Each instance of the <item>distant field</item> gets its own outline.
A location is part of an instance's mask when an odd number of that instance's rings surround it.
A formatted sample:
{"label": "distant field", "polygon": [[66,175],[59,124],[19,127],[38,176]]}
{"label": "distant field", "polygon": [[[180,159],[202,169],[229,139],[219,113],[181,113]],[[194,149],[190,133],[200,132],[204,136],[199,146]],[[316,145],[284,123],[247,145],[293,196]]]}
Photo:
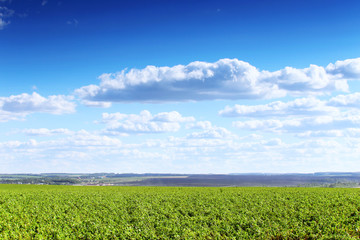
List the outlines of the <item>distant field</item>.
{"label": "distant field", "polygon": [[238,188],[198,187],[194,188],[178,187],[107,187],[12,185],[0,185],[0,239],[360,239],[360,189],[318,188],[262,188],[258,187]]}
{"label": "distant field", "polygon": [[355,188],[360,186],[360,172],[323,172],[325,173],[301,174],[297,173],[283,174],[267,174],[263,173],[253,174],[165,174],[148,173],[142,174],[125,173],[121,174],[109,173],[90,173],[92,174],[80,173],[76,174],[72,173],[53,173],[31,174],[0,174],[0,184],[30,184],[53,185],[72,185],[95,186],[109,185],[114,186],[162,186],[185,187],[239,187],[243,186],[250,187],[268,186],[275,187],[340,187]]}

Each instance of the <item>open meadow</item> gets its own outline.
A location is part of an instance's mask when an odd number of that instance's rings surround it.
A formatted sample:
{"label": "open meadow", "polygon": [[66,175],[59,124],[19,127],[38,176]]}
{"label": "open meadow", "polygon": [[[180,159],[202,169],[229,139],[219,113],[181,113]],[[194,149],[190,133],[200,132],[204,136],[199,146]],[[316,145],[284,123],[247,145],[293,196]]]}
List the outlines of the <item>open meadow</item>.
{"label": "open meadow", "polygon": [[7,239],[360,239],[360,189],[320,188],[283,188],[237,187],[220,188],[214,187],[103,187],[19,185],[0,185],[0,239]]}

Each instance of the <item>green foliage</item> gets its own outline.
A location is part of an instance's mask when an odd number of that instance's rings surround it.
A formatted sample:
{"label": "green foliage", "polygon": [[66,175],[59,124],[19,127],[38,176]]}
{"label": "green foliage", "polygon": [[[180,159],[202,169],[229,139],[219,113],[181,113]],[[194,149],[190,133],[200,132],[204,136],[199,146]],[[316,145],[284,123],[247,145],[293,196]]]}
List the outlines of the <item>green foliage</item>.
{"label": "green foliage", "polygon": [[65,186],[7,185],[0,185],[0,239],[360,239],[360,189],[290,188],[195,188],[173,187],[99,187]]}

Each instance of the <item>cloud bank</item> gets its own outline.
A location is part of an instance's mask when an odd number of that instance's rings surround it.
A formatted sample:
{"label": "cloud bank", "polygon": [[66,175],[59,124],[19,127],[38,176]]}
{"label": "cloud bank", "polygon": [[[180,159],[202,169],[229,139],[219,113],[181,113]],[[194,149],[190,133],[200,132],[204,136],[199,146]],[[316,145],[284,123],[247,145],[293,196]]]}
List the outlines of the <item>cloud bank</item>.
{"label": "cloud bank", "polygon": [[51,136],[63,134],[66,135],[72,134],[73,132],[67,129],[63,128],[56,129],[38,128],[40,129],[25,129],[20,132],[24,133],[29,136]]}
{"label": "cloud bank", "polygon": [[328,106],[325,101],[322,101],[315,98],[302,98],[287,102],[277,101],[262,105],[236,105],[232,107],[226,106],[224,110],[219,111],[219,115],[225,117],[272,117],[304,115],[311,115],[332,114],[338,112],[338,109],[334,107]]}
{"label": "cloud bank", "polygon": [[360,128],[360,117],[358,111],[357,114],[352,115],[338,116],[329,116],[307,117],[301,118],[280,120],[276,119],[257,120],[241,121],[237,121],[233,122],[233,126],[237,128],[249,130],[263,131],[268,132],[302,132],[310,130],[320,130],[324,131],[331,130],[339,130],[351,128]]}
{"label": "cloud bank", "polygon": [[[302,140],[294,143],[285,141],[279,138],[266,138],[251,135],[240,138],[210,138],[206,136],[194,138],[184,137],[171,137],[160,139],[141,139],[133,144],[128,144],[121,141],[116,137],[104,136],[82,130],[80,131],[73,131],[67,135],[60,134],[57,139],[31,139],[23,141],[0,141],[0,161],[4,169],[10,172],[27,172],[30,166],[37,172],[44,172],[54,169],[65,172],[97,172],[112,169],[124,172],[140,172],[145,171],[162,172],[166,166],[166,171],[198,173],[193,171],[224,173],[244,171],[249,172],[258,172],[266,167],[268,172],[288,172],[289,167],[303,171],[324,171],[324,164],[328,166],[326,170],[337,171],[341,170],[356,169],[358,162],[353,159],[358,159],[360,143],[358,136],[359,132],[346,140],[337,138]],[[59,129],[49,129],[45,132],[59,132]]]}
{"label": "cloud bank", "polygon": [[237,138],[237,136],[225,128],[223,127],[214,126],[210,121],[199,121],[195,123],[190,123],[186,125],[187,129],[201,129],[202,131],[197,132],[193,132],[187,135],[188,140],[189,139],[226,139]]}
{"label": "cloud bank", "polygon": [[75,112],[76,104],[70,101],[74,98],[73,97],[60,95],[54,95],[47,98],[43,97],[35,92],[31,94],[24,93],[19,95],[14,95],[7,97],[0,97],[0,121],[16,120],[24,117],[29,114],[37,112],[44,113],[56,114],[58,115],[67,113],[71,113]]}
{"label": "cloud bank", "polygon": [[278,117],[301,116],[328,115],[334,115],[339,114],[341,108],[347,109],[351,108],[358,109],[360,108],[360,92],[344,95],[339,95],[332,98],[326,101],[317,99],[313,97],[296,99],[292,101],[286,102],[281,101],[277,101],[262,105],[239,105],[237,104],[232,107],[227,106],[222,110],[219,111],[219,115],[225,117],[250,117],[254,118],[261,117]]}
{"label": "cloud bank", "polygon": [[164,112],[152,115],[149,111],[145,110],[140,112],[140,114],[133,114],[111,113],[103,113],[101,122],[107,125],[106,133],[115,135],[123,133],[128,134],[160,133],[169,132],[175,132],[179,130],[181,126],[180,123],[196,121],[194,117],[184,117],[179,113],[175,111],[169,112]]}
{"label": "cloud bank", "polygon": [[236,59],[221,59],[213,63],[196,61],[186,65],[178,65],[171,67],[166,66],[162,67],[150,66],[140,69],[123,70],[116,73],[106,73],[99,76],[100,84],[84,86],[74,91],[89,106],[93,101],[95,106],[100,106],[99,102],[142,102],[153,103],[191,101],[226,99],[224,100],[245,99],[277,98],[289,95],[320,95],[337,91],[348,91],[348,80],[360,80],[360,58],[330,63],[327,67],[311,65],[307,68],[299,69],[289,67],[273,72],[258,69],[250,64]]}

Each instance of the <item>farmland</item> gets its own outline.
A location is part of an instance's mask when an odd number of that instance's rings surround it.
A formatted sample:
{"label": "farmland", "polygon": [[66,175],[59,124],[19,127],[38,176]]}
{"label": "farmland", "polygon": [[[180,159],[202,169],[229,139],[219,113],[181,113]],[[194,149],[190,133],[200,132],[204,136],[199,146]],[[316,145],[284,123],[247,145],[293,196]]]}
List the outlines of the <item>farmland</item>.
{"label": "farmland", "polygon": [[31,184],[54,185],[75,185],[90,186],[94,185],[99,186],[105,185],[118,186],[171,186],[178,187],[182,186],[189,187],[216,187],[265,186],[280,187],[284,186],[303,187],[360,187],[360,172],[322,172],[303,174],[299,173],[275,174],[254,173],[242,174],[159,174],[153,173],[139,174],[127,173],[123,174],[107,173],[94,173],[90,174],[80,173],[75,174],[63,173],[21,174],[0,174],[0,183],[7,184]]}
{"label": "farmland", "polygon": [[207,188],[203,187],[190,188],[182,187],[109,187],[14,185],[0,185],[0,239],[7,239],[195,239],[358,239],[360,235],[360,189],[318,188],[304,188],[220,187]]}

